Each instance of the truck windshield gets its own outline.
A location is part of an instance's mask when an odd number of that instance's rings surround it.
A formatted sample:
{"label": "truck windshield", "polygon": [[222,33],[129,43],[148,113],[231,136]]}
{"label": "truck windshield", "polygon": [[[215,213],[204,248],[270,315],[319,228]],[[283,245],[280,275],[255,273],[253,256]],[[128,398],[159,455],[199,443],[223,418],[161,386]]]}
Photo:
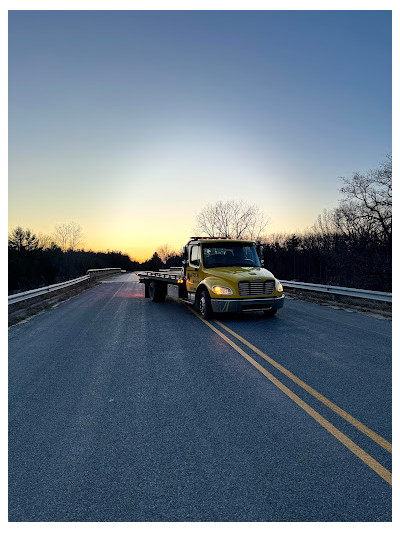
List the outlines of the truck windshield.
{"label": "truck windshield", "polygon": [[205,268],[210,268],[224,266],[251,266],[260,267],[260,262],[254,245],[249,244],[227,243],[212,243],[208,244],[203,244],[203,264]]}

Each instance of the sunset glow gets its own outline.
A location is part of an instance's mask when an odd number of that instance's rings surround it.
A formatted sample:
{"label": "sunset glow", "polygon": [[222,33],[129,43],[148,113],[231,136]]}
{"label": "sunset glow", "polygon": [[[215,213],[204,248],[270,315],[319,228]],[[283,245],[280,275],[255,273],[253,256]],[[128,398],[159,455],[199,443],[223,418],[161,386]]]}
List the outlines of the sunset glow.
{"label": "sunset glow", "polygon": [[233,199],[256,203],[271,220],[266,233],[296,232],[312,225],[319,213],[338,204],[339,176],[375,167],[391,149],[391,14],[387,11],[189,12],[147,11],[11,11],[9,23],[9,229],[20,225],[39,233],[51,234],[56,224],[75,220],[85,232],[85,250],[119,250],[138,260],[148,259],[159,246],[168,243],[179,252],[195,229],[197,213],[208,203]]}

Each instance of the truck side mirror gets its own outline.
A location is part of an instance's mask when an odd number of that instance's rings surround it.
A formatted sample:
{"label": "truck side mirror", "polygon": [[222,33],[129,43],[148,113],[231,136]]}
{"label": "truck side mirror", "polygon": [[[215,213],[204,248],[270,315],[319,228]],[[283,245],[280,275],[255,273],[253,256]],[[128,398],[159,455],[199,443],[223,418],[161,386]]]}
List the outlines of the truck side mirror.
{"label": "truck side mirror", "polygon": [[256,246],[257,252],[257,254],[259,258],[261,266],[264,266],[264,261],[263,246],[259,243],[258,242]]}

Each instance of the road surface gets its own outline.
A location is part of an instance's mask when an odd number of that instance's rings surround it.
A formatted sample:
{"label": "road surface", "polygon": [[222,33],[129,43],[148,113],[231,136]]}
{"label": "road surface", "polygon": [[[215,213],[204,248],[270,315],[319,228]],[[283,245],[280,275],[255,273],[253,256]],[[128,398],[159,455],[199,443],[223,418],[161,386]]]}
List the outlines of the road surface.
{"label": "road surface", "polygon": [[391,521],[391,322],[302,301],[289,300],[272,320],[260,314],[222,315],[207,324],[182,303],[170,300],[158,305],[144,298],[144,287],[138,283],[136,275],[129,273],[114,277],[9,329],[9,521]]}

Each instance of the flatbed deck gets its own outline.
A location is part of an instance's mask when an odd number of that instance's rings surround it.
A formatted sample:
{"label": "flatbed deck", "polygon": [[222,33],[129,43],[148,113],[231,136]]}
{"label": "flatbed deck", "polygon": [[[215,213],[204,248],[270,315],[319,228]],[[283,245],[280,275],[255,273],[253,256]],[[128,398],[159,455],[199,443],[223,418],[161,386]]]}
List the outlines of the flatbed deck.
{"label": "flatbed deck", "polygon": [[184,282],[185,278],[183,274],[182,269],[176,270],[170,269],[172,270],[150,271],[146,271],[138,272],[137,274],[139,278],[139,282],[142,283],[152,280],[159,281],[165,281],[171,284],[180,284]]}

